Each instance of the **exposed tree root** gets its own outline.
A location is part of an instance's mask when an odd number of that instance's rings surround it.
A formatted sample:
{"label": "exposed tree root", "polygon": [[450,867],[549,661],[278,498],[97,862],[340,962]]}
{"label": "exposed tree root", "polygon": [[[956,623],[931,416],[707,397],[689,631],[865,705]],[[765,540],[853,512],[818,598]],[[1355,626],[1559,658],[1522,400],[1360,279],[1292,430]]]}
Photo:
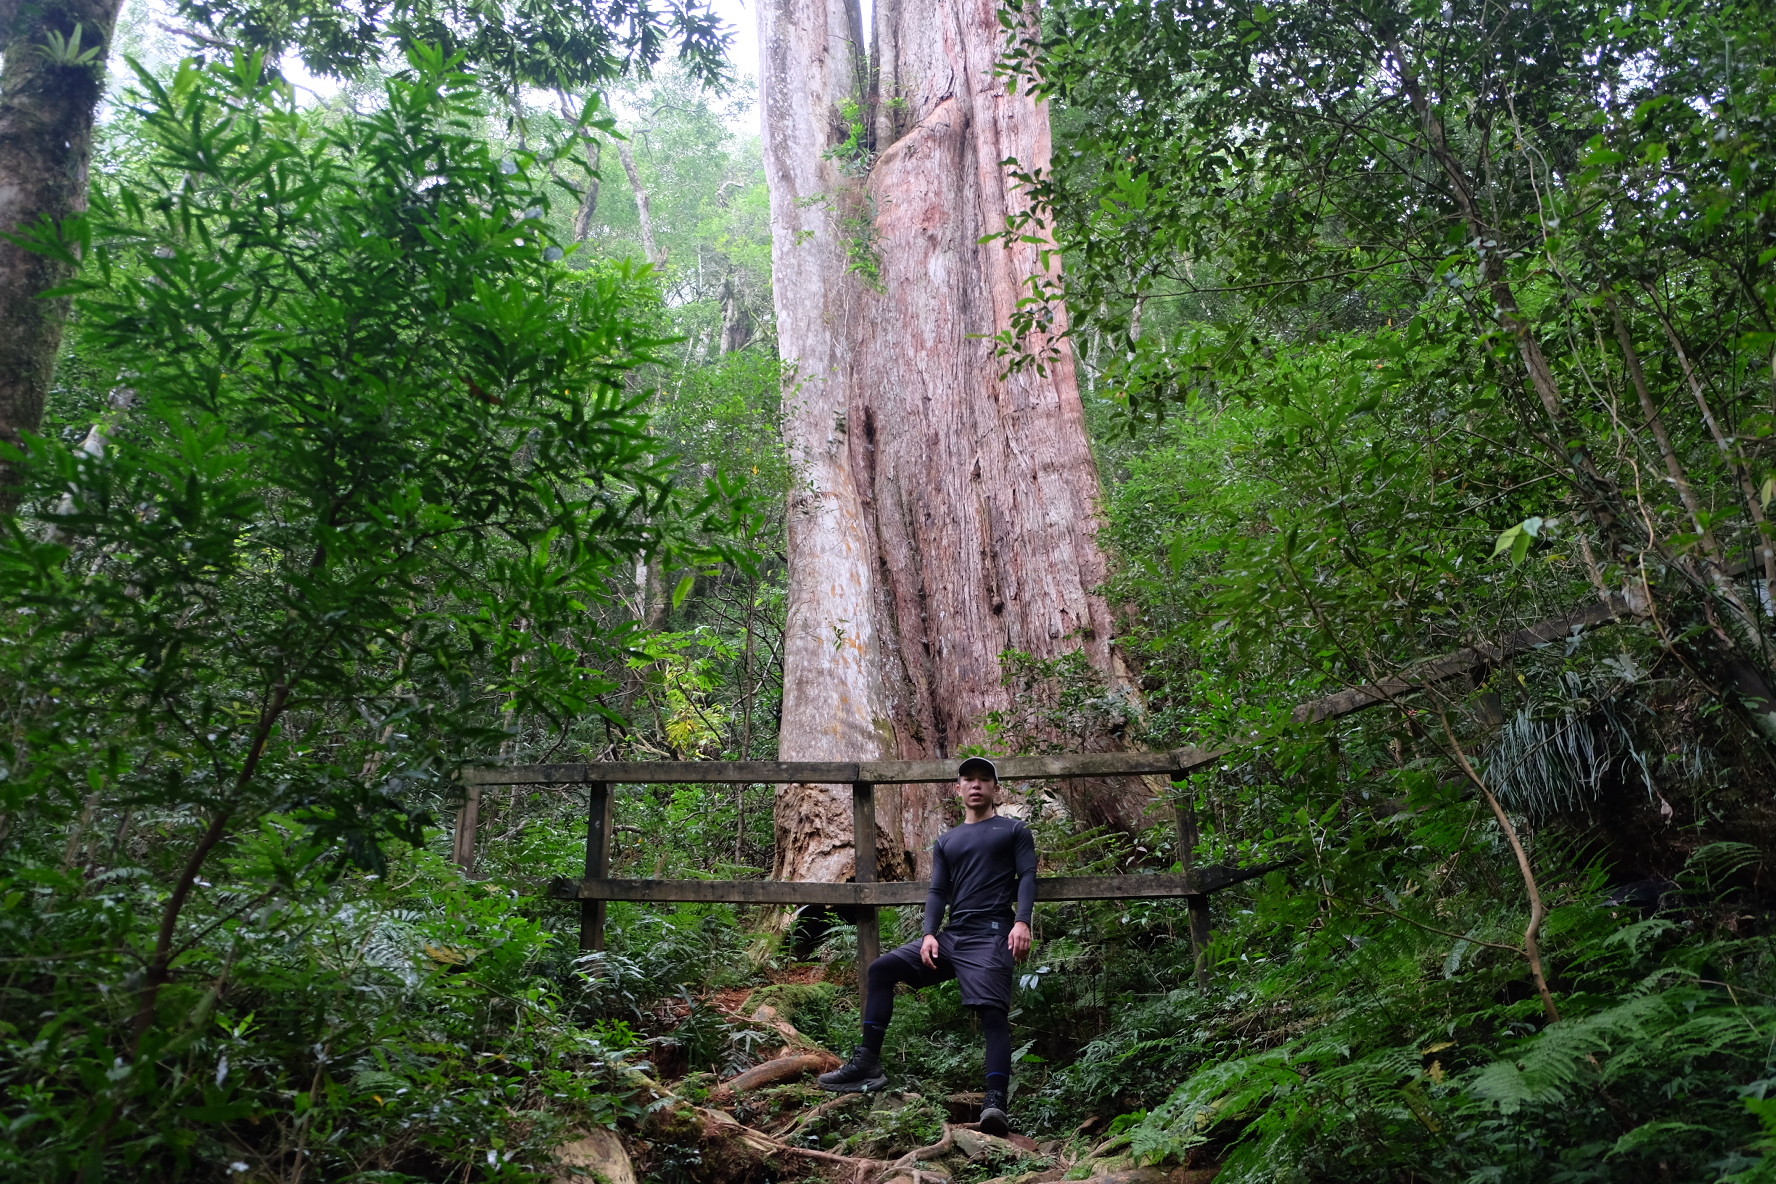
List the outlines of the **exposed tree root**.
{"label": "exposed tree root", "polygon": [[809,1073],[823,1072],[838,1068],[841,1061],[834,1055],[824,1051],[780,1057],[749,1069],[717,1087],[711,1098],[719,1105],[726,1104],[738,1094],[791,1080]]}
{"label": "exposed tree root", "polygon": [[725,1137],[739,1142],[762,1158],[778,1155],[790,1155],[847,1168],[849,1184],[891,1184],[895,1181],[906,1181],[910,1184],[939,1184],[949,1178],[939,1173],[924,1171],[918,1164],[940,1158],[952,1150],[955,1144],[953,1126],[945,1123],[943,1136],[937,1143],[911,1150],[892,1161],[848,1155],[797,1146],[745,1125],[719,1110],[699,1107],[698,1112],[704,1123],[706,1138]]}
{"label": "exposed tree root", "polygon": [[781,1129],[770,1133],[776,1138],[787,1138],[827,1115],[843,1108],[850,1104],[868,1098],[865,1094],[847,1093],[838,1095],[810,1109],[792,1116],[788,1124]]}
{"label": "exposed tree root", "polygon": [[765,1133],[746,1126],[718,1110],[698,1108],[704,1120],[707,1136],[722,1136],[738,1141],[762,1158],[777,1155],[789,1155],[848,1167],[851,1184],[867,1184],[893,1166],[884,1161],[863,1157],[856,1157],[788,1144]]}
{"label": "exposed tree root", "polygon": [[883,1175],[889,1178],[889,1184],[901,1179],[910,1180],[911,1184],[923,1184],[928,1176],[940,1184],[948,1178],[922,1171],[915,1165],[925,1161],[940,1158],[951,1150],[954,1145],[954,1129],[950,1123],[944,1123],[942,1138],[935,1144],[911,1150],[897,1159]]}
{"label": "exposed tree root", "polygon": [[816,1053],[827,1056],[832,1055],[799,1031],[772,1006],[765,1004],[756,1009],[750,1017],[750,1022],[771,1028],[779,1033],[785,1039],[785,1053]]}

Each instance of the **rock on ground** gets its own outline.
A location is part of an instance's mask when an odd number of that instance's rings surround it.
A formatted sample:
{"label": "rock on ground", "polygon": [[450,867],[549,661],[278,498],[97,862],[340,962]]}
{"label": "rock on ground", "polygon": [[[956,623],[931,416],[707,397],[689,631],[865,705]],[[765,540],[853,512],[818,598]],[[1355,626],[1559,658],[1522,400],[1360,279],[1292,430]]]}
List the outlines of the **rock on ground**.
{"label": "rock on ground", "polygon": [[637,1184],[632,1163],[618,1136],[610,1130],[596,1129],[556,1149],[556,1158],[559,1166],[550,1178],[550,1184],[590,1184],[593,1180],[605,1184]]}

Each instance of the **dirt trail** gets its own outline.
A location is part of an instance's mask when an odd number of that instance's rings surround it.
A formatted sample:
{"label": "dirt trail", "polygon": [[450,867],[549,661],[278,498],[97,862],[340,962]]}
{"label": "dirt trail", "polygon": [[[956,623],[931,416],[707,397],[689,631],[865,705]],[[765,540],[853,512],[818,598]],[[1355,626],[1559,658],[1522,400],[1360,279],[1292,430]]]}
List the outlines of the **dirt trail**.
{"label": "dirt trail", "polygon": [[814,1075],[838,1066],[841,1059],[805,1036],[769,1001],[754,1006],[756,990],[718,992],[704,1001],[728,1017],[776,1037],[759,1062],[718,1082],[703,1074],[667,1085],[637,1073],[644,1117],[616,1134],[594,1131],[562,1146],[557,1182],[600,1180],[613,1184],[677,1177],[703,1184],[768,1184],[824,1180],[832,1184],[1045,1184],[1066,1178],[1105,1184],[1209,1184],[1218,1169],[1156,1167],[1133,1163],[1121,1137],[1093,1146],[1077,1131],[1074,1138],[1040,1141],[1015,1133],[1003,1139],[978,1130],[979,1094],[961,1094],[939,1099],[893,1090],[869,1094],[829,1094],[813,1083]]}

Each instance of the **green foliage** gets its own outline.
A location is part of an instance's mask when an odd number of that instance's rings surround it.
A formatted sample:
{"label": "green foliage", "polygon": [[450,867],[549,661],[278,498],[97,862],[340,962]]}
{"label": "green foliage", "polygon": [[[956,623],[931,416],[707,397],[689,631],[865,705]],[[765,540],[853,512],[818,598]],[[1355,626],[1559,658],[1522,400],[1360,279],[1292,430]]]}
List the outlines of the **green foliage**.
{"label": "green foliage", "polygon": [[[1770,181],[1739,162],[1766,143],[1776,70],[1768,23],[1753,5],[1151,5],[1074,0],[1046,6],[1040,39],[1015,44],[1008,68],[1055,104],[1056,168],[1023,173],[1038,202],[1019,232],[1051,227],[1067,260],[1066,288],[1032,290],[1018,329],[1066,295],[1108,486],[1105,537],[1117,555],[1112,592],[1138,610],[1126,647],[1149,698],[1135,725],[1153,747],[1243,742],[1179,796],[1200,829],[1199,861],[1291,858],[1294,868],[1216,897],[1211,990],[1197,991],[1176,910],[1110,903],[1038,910],[1040,945],[1020,1016],[1045,1063],[1025,1071],[1025,1103],[1053,1130],[1069,1115],[1148,1112],[1129,1132],[1140,1156],[1219,1166],[1228,1180],[1745,1180],[1769,1173],[1762,1117],[1775,996],[1758,859],[1772,832],[1764,699],[1772,669],[1759,545],[1772,299]],[[1362,716],[1302,729],[1288,715],[1303,699],[1366,684],[1593,601],[1601,590],[1637,604],[1635,622],[1568,636]],[[1033,751],[1094,701],[1094,683],[1058,669],[1021,671],[1003,735]],[[1507,806],[1550,915],[1538,936],[1562,1019],[1550,1023],[1527,982],[1525,878],[1476,780]],[[1053,870],[1104,866],[1103,847],[1044,831]],[[1140,843],[1157,863],[1174,848],[1151,832]]]}
{"label": "green foliage", "polygon": [[882,278],[882,262],[877,244],[876,215],[872,204],[865,204],[861,208],[844,210],[837,221],[844,241],[847,270],[858,277],[874,291],[886,291]]}
{"label": "green foliage", "polygon": [[[1551,1148],[1562,1180],[1705,1178],[1704,1170],[1742,1159],[1751,1131],[1735,1095],[1744,1083],[1766,1074],[1769,1038],[1776,1029],[1776,1010],[1734,1001],[1732,993],[1679,982],[1657,971],[1624,1000],[1525,1037],[1507,1038],[1494,1056],[1462,1050],[1487,1013],[1463,1015],[1441,1033],[1417,1016],[1418,1048],[1375,1045],[1377,1019],[1334,1013],[1316,1032],[1198,1070],[1134,1131],[1133,1151],[1147,1157],[1181,1156],[1237,1133],[1237,1148],[1223,1168],[1236,1180],[1307,1179],[1332,1168],[1331,1154],[1346,1173],[1408,1157],[1436,1179],[1513,1179],[1548,1164]],[[1472,1060],[1472,1067],[1450,1072],[1446,1064]],[[1300,1165],[1295,1176],[1277,1169],[1284,1162]]]}
{"label": "green foliage", "polygon": [[1142,705],[1127,693],[1107,685],[1105,676],[1090,664],[1083,650],[1075,650],[1048,661],[1013,649],[1001,655],[1003,677],[1013,699],[1010,709],[991,713],[985,725],[992,751],[1067,753],[1082,751],[1090,736],[1126,735],[1141,722]]}
{"label": "green foliage", "polygon": [[846,1053],[857,1041],[859,1016],[853,1001],[833,982],[773,984],[754,991],[748,998],[748,1007],[754,1009],[768,1004],[818,1046]]}
{"label": "green foliage", "polygon": [[[1059,237],[1106,490],[1103,528],[1144,701],[1116,694],[1083,662],[1005,655],[1012,707],[991,721],[994,749],[1056,752],[1116,731],[1132,745],[1245,744],[1174,795],[1200,829],[1196,861],[1290,860],[1289,868],[1216,895],[1205,991],[1180,905],[1116,900],[1043,907],[1015,1000],[1019,1129],[1140,1158],[1218,1168],[1226,1181],[1766,1180],[1776,1148],[1776,973],[1768,953],[1769,760],[1750,693],[1770,669],[1758,588],[1712,574],[1751,558],[1768,498],[1770,32],[1754,6],[1151,5],[1065,0],[1048,5],[1040,66],[1061,149],[1032,214]],[[1,561],[6,776],[0,783],[0,1069],[8,1171],[331,1178],[535,1179],[566,1132],[591,1123],[645,1126],[655,1179],[710,1174],[690,1126],[654,1115],[641,1068],[695,1096],[766,1053],[774,1036],[728,1010],[784,952],[739,908],[611,906],[607,952],[577,958],[578,908],[546,898],[548,878],[577,870],[584,801],[546,786],[483,794],[479,881],[466,880],[427,843],[461,758],[764,758],[774,753],[785,582],[779,518],[741,517],[673,489],[727,473],[773,498],[790,490],[769,324],[768,211],[756,149],[674,71],[630,86],[631,140],[666,263],[636,268],[639,211],[623,177],[553,200],[610,121],[542,114],[514,84],[583,87],[708,35],[702,9],[288,11],[194,8],[213,31],[304,48],[319,69],[364,70],[385,45],[433,36],[450,48],[334,107],[300,108],[251,62],[151,79],[117,122],[93,216],[42,247],[86,256],[58,416],[68,436],[33,450],[33,499]],[[770,786],[617,786],[616,875],[728,877],[771,866]],[[1651,601],[1637,623],[1576,633],[1370,715],[1296,728],[1289,707],[1588,603],[1599,588]],[[953,984],[902,997],[884,1054],[899,1084],[933,1097],[980,1086],[981,1039]],[[1033,803],[1047,872],[1173,866],[1186,855],[1163,809],[1138,837],[1082,829],[1066,795]],[[831,1113],[794,1137],[878,1155],[937,1140],[942,1111],[922,1101]],[[850,990],[828,983],[753,991],[829,1048],[856,1038]],[[1547,1017],[1528,978],[1526,882],[1477,780],[1509,811],[1550,912],[1539,938],[1560,1020]],[[778,1121],[809,1099],[802,1085],[744,1102],[746,1121]],[[867,210],[841,211],[855,270],[876,274]],[[831,924],[815,957],[848,968],[857,930]],[[841,164],[868,167],[869,131],[849,108]],[[515,95],[500,133],[476,88]],[[452,50],[497,63],[468,79],[446,63]]]}
{"label": "green foliage", "polygon": [[[393,856],[451,796],[452,769],[498,743],[513,712],[555,721],[597,710],[626,637],[610,606],[610,577],[671,543],[683,510],[623,381],[657,344],[639,314],[653,294],[622,266],[573,272],[543,227],[545,158],[501,159],[479,135],[481,88],[438,52],[417,50],[371,114],[333,121],[303,110],[247,56],[225,71],[186,66],[167,83],[143,74],[135,112],[148,145],[144,174],[98,193],[82,227],[87,266],[72,285],[85,366],[119,391],[114,419],[81,447],[36,440],[26,457],[33,517],[10,522],[0,568],[5,604],[5,977],[0,1006],[15,1161],[60,1174],[127,1164],[137,1178],[181,1175],[194,1165],[329,1157],[329,1174],[481,1162],[495,1175],[527,1172],[567,1121],[605,1122],[626,1111],[622,1035],[609,1043],[566,1022],[583,993],[575,974],[536,977],[553,937],[517,893],[462,884],[423,854]],[[349,870],[408,877],[401,896]]]}
{"label": "green foliage", "polygon": [[1070,262],[1067,289],[1096,391],[1136,417],[1192,406],[1195,422],[1230,418],[1242,444],[1228,459],[1234,486],[1273,486],[1251,519],[1197,547],[1187,524],[1169,558],[1212,564],[1210,621],[1230,623],[1224,637],[1199,640],[1346,686],[1456,642],[1533,591],[1557,605],[1645,578],[1663,616],[1659,643],[1697,670],[1759,672],[1721,702],[1768,735],[1763,702],[1775,676],[1759,588],[1714,575],[1763,537],[1764,402],[1772,316],[1770,182],[1743,163],[1764,144],[1773,100],[1770,29],[1753,4],[1723,3],[1499,9],[1485,5],[1184,5],[1164,13],[1111,0],[1053,5],[1040,43],[1022,43],[1012,60],[1065,110],[1062,163],[1052,176],[1028,176]]}
{"label": "green foliage", "polygon": [[47,31],[44,44],[38,48],[39,54],[51,65],[64,68],[80,68],[96,66],[104,49],[103,45],[90,45],[82,48],[83,24],[76,22],[70,35],[64,37],[58,30]]}
{"label": "green foliage", "polygon": [[683,994],[688,987],[732,985],[722,980],[721,969],[725,956],[730,955],[739,938],[737,919],[732,907],[680,905],[668,910],[653,910],[634,905],[613,906],[610,921],[610,952],[603,956],[585,955],[585,966],[599,968],[597,990],[609,1014],[621,1016],[624,1011],[611,1009],[609,1001],[621,996],[625,1008],[638,1019],[642,1018],[641,1007],[667,995]]}
{"label": "green foliage", "polygon": [[254,1176],[282,1175],[303,1161],[321,1179],[378,1171],[419,1178],[475,1163],[495,1178],[521,1179],[524,1169],[548,1163],[553,1148],[572,1127],[635,1115],[646,1098],[632,1075],[641,1051],[621,1025],[585,1030],[572,1021],[583,979],[538,976],[556,942],[526,912],[531,904],[500,887],[465,882],[437,856],[418,850],[391,855],[383,877],[344,873],[300,821],[272,815],[209,870],[216,889],[187,913],[207,939],[192,949],[162,1001],[163,1027],[140,1071],[152,1084],[133,1091],[129,1065],[115,1060],[117,1030],[129,1020],[132,921],[153,919],[156,894],[140,876],[106,872],[89,885],[48,868],[14,869],[0,922],[11,962],[4,1053],[9,1139],[0,1159],[13,1174],[102,1159],[83,1146],[107,1106],[121,1110],[114,1137],[132,1178],[163,1178],[244,1163]]}
{"label": "green foliage", "polygon": [[[655,241],[666,260],[658,266],[675,324],[685,336],[688,358],[677,373],[685,381],[707,385],[720,363],[719,330],[724,285],[738,295],[758,335],[767,341],[771,334],[769,201],[757,137],[737,135],[732,127],[749,102],[715,96],[683,69],[669,68],[612,85],[611,103],[634,113],[623,122],[640,181],[647,192]],[[638,203],[625,169],[613,167],[606,153],[601,185],[587,241],[605,256],[642,258]],[[698,363],[712,366],[706,374]]]}
{"label": "green foliage", "polygon": [[1040,947],[1019,994],[1018,1029],[1036,1038],[1039,1063],[1022,1065],[1019,1110],[1031,1127],[1064,1133],[1084,1114],[1133,1114],[1128,1149],[1141,1159],[1219,1165],[1232,1180],[1386,1180],[1404,1164],[1428,1180],[1513,1180],[1554,1172],[1571,1180],[1716,1179],[1758,1164],[1760,1119],[1743,1101],[1765,1093],[1776,1014],[1767,939],[1695,936],[1696,913],[1685,923],[1598,907],[1595,884],[1578,875],[1562,893],[1543,947],[1556,966],[1565,1019],[1544,1024],[1511,942],[1521,935],[1522,912],[1501,907],[1486,880],[1450,876],[1450,853],[1462,849],[1461,862],[1496,860],[1490,840],[1461,846],[1473,809],[1457,799],[1381,825],[1375,839],[1327,847],[1303,875],[1216,897],[1215,986],[1205,993],[1188,983],[1191,952],[1173,906],[1068,905],[1039,909]]}
{"label": "green foliage", "polygon": [[894,1023],[885,1040],[882,1059],[897,1087],[935,1097],[980,1088],[984,1069],[984,1051],[977,1021],[972,1012],[961,1004],[959,990],[953,981],[897,998]]}
{"label": "green foliage", "polygon": [[856,176],[866,176],[875,160],[872,132],[868,125],[868,112],[863,104],[856,99],[846,98],[838,104],[838,115],[846,130],[846,138],[827,150],[823,155],[838,162],[844,170]]}
{"label": "green foliage", "polygon": [[728,38],[718,17],[701,1],[657,3],[653,0],[621,0],[593,5],[567,6],[519,0],[508,3],[463,4],[450,0],[405,0],[395,5],[267,3],[262,0],[190,0],[177,5],[179,13],[227,44],[241,44],[264,50],[272,60],[293,49],[312,71],[340,76],[359,76],[377,71],[389,58],[414,45],[433,44],[476,65],[493,88],[507,95],[527,86],[572,90],[607,82],[623,70],[647,71],[675,40],[684,63],[706,82],[720,81],[726,69],[723,54]]}

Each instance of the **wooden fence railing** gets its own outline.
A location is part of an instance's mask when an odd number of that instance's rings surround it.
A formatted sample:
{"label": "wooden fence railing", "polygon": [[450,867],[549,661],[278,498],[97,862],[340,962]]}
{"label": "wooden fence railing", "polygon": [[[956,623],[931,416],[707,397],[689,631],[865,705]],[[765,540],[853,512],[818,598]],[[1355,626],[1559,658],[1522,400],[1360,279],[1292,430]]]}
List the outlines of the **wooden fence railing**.
{"label": "wooden fence railing", "polygon": [[[608,901],[695,902],[839,906],[852,910],[857,918],[859,992],[866,990],[866,967],[879,953],[879,907],[923,903],[929,886],[923,882],[878,882],[875,859],[859,859],[853,882],[836,884],[751,880],[627,880],[608,877],[613,784],[766,783],[851,784],[854,841],[857,852],[876,851],[875,786],[954,781],[957,761],[782,762],[618,762],[470,767],[459,778],[474,793],[489,785],[585,785],[589,805],[584,877],[556,879],[551,891],[559,898],[581,902],[581,949],[602,951]],[[1197,829],[1189,809],[1176,810],[1181,872],[1038,878],[1038,900],[1181,899],[1187,904],[1198,982],[1206,981],[1206,949],[1210,936],[1209,895],[1286,865],[1272,862],[1248,867],[1193,866]],[[1508,633],[1496,643],[1478,644],[1420,664],[1394,678],[1301,704],[1291,714],[1296,723],[1322,721],[1364,710],[1560,639],[1585,628],[1610,624],[1629,615],[1619,596]],[[1175,784],[1229,752],[1189,748],[1157,753],[1132,752],[996,758],[1003,781],[1164,775]]]}
{"label": "wooden fence railing", "polygon": [[[852,883],[820,883],[761,880],[627,880],[608,877],[614,784],[763,783],[849,784],[852,789],[854,850],[876,852],[875,786],[955,781],[956,761],[879,761],[871,762],[636,762],[483,767],[464,770],[463,780],[470,785],[585,785],[589,796],[584,878],[558,878],[551,887],[554,897],[581,902],[581,949],[602,951],[608,901],[689,902],[840,906],[856,915],[860,992],[866,989],[866,968],[880,953],[879,907],[924,903],[928,882],[879,882],[874,859],[859,858]],[[1176,812],[1183,871],[1172,873],[1038,877],[1037,900],[1182,899],[1188,907],[1198,980],[1206,978],[1206,947],[1210,936],[1208,895],[1283,866],[1279,862],[1239,868],[1192,865],[1197,836],[1191,812],[1180,807]],[[1164,774],[1175,781],[1222,754],[1193,748],[1166,753],[1123,753],[1001,758],[995,761],[1003,781]]]}

